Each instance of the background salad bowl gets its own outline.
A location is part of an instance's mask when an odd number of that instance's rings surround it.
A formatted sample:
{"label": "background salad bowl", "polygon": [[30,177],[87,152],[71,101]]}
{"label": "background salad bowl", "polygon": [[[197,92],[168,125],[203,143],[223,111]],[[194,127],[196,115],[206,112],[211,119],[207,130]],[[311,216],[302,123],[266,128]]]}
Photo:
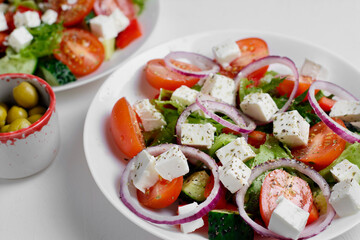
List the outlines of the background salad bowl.
{"label": "background salad bowl", "polygon": [[[129,60],[113,73],[104,83],[93,100],[87,114],[84,130],[84,149],[88,165],[95,181],[103,194],[118,211],[140,227],[161,238],[166,239],[206,239],[206,234],[197,233],[185,234],[180,232],[178,228],[171,226],[154,225],[138,217],[123,204],[119,198],[119,181],[126,162],[122,161],[118,151],[110,136],[108,122],[111,111],[116,101],[124,95],[131,104],[140,99],[147,98],[153,98],[158,91],[148,84],[145,78],[143,69],[147,62],[152,59],[165,57],[170,51],[189,51],[199,53],[212,58],[212,47],[226,40],[237,40],[250,37],[257,37],[266,40],[271,55],[285,56],[293,60],[298,67],[302,65],[306,58],[318,63],[327,68],[327,80],[341,85],[346,89],[350,89],[353,94],[359,96],[360,90],[351,88],[356,80],[360,78],[360,73],[351,64],[328,51],[322,48],[306,42],[280,35],[232,29],[228,30],[207,32],[185,37],[168,42],[141,53]],[[335,219],[327,229],[311,239],[330,239],[343,233],[360,222],[360,213],[349,217]],[[272,69],[280,72],[284,70],[275,64]]]}
{"label": "background salad bowl", "polygon": [[77,78],[77,80],[64,85],[56,86],[53,87],[54,92],[58,92],[77,87],[81,86],[88,83],[92,82],[101,78],[115,70],[120,65],[138,51],[141,47],[147,40],[151,34],[154,30],[158,19],[160,9],[159,2],[155,0],[147,0],[143,12],[138,16],[138,20],[141,26],[142,30],[142,36],[123,49],[116,50],[109,60],[103,62],[101,66],[97,70],[92,73],[88,75]]}
{"label": "background salad bowl", "polygon": [[13,88],[24,82],[28,82],[36,88],[39,96],[39,104],[47,108],[46,112],[42,116],[41,118],[26,128],[11,132],[6,132],[0,133],[0,178],[13,179],[26,177],[34,174],[46,168],[55,158],[59,150],[60,142],[60,137],[58,119],[57,113],[55,108],[56,102],[55,95],[49,84],[43,80],[35,76],[26,74],[2,74],[0,77],[0,102],[10,105],[15,105],[13,97]]}

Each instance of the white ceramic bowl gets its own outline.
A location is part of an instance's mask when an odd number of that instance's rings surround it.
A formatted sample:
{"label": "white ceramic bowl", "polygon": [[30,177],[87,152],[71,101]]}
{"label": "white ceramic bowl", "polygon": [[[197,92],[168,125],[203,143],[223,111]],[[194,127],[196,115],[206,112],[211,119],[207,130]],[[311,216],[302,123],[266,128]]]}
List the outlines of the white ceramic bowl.
{"label": "white ceramic bowl", "polygon": [[55,108],[56,102],[55,95],[50,85],[43,80],[35,76],[27,74],[2,74],[0,77],[0,102],[4,102],[11,105],[15,105],[12,95],[12,89],[23,81],[27,81],[37,88],[39,95],[39,102],[44,106],[48,106],[47,110],[40,119],[27,128],[21,129],[14,132],[4,133],[0,133],[0,178],[13,179],[26,177],[34,174],[46,168],[55,158],[58,152],[60,144],[60,137],[58,119]]}

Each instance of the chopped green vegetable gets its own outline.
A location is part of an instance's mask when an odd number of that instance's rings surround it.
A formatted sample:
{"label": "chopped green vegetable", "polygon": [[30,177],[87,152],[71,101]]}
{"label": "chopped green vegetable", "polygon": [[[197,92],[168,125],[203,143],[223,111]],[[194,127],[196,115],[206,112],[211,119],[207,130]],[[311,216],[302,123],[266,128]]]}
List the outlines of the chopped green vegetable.
{"label": "chopped green vegetable", "polygon": [[22,73],[33,74],[36,68],[37,64],[37,58],[35,58],[30,56],[26,58],[8,56],[6,55],[0,59],[0,74],[9,73]]}
{"label": "chopped green vegetable", "polygon": [[69,69],[65,64],[54,58],[46,57],[41,59],[40,58],[38,70],[39,68],[39,75],[45,79],[51,86],[57,86],[69,83],[70,82],[76,81],[76,77],[75,76]]}
{"label": "chopped green vegetable", "polygon": [[237,138],[237,136],[232,134],[227,134],[223,133],[218,136],[215,136],[214,141],[214,143],[208,151],[208,153],[211,157],[215,157],[215,153],[217,150],[231,142]]}
{"label": "chopped green vegetable", "polygon": [[185,179],[182,188],[182,193],[183,193],[187,196],[194,201],[201,202],[205,200],[206,198],[204,195],[205,189],[210,177],[206,172],[205,170],[201,170],[203,171],[198,171],[193,173]]}
{"label": "chopped green vegetable", "polygon": [[132,0],[133,4],[134,4],[138,7],[138,11],[137,14],[140,15],[144,9],[145,8],[145,4],[146,0]]}

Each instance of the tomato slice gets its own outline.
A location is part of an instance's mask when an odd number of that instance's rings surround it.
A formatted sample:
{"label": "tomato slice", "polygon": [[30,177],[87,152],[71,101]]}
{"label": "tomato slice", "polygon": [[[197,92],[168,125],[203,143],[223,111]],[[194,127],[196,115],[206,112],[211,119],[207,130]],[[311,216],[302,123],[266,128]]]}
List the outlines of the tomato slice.
{"label": "tomato slice", "polygon": [[183,176],[179,176],[181,177],[176,178],[171,181],[168,181],[164,179],[159,180],[155,185],[148,189],[144,193],[138,190],[137,191],[137,197],[140,203],[145,206],[150,208],[157,209],[163,208],[167,207],[176,201],[182,189],[183,181]]}
{"label": "tomato slice", "polygon": [[324,96],[325,97],[323,97],[318,101],[319,105],[324,111],[329,112],[330,112],[332,107],[333,107],[336,102],[335,100],[328,98]]}
{"label": "tomato slice", "polygon": [[62,40],[60,44],[60,49],[54,50],[54,56],[68,66],[69,68],[75,75],[80,76],[86,75],[96,70],[103,62],[105,57],[105,53],[104,48],[101,42],[93,35],[91,33],[81,29],[71,28],[73,29],[66,29],[63,34]]}
{"label": "tomato slice", "polygon": [[145,148],[145,144],[143,139],[137,118],[135,113],[131,106],[126,99],[123,97],[115,103],[115,104],[112,110],[110,118],[110,130],[117,146],[121,151],[125,155],[129,158],[132,158]]}
{"label": "tomato slice", "polygon": [[248,134],[248,144],[249,144],[257,148],[258,148],[263,144],[265,143],[266,139],[266,133],[259,131],[252,131],[252,132]]}
{"label": "tomato slice", "polygon": [[[259,38],[247,38],[245,39],[241,39],[236,42],[239,47],[241,51],[241,56],[230,63],[230,68],[225,70],[223,68],[220,72],[231,78],[233,78],[237,75],[239,71],[247,65],[255,60],[268,56],[269,54],[267,43],[263,40]],[[247,77],[256,82],[264,76],[268,68],[268,65],[254,72]]]}
{"label": "tomato slice", "polygon": [[131,20],[135,18],[136,18],[136,13],[134,5],[131,0],[95,0],[94,5],[94,10],[97,16],[98,15],[109,15],[117,8],[119,8],[124,14],[126,16]]}
{"label": "tomato slice", "polygon": [[133,19],[132,21],[131,19],[129,26],[123,31],[119,33],[116,39],[116,47],[122,49],[129,45],[131,43],[142,35],[141,27],[137,19]]}
{"label": "tomato slice", "polygon": [[[346,141],[332,131],[328,126],[321,121],[310,128],[308,145],[303,147],[293,148],[291,152],[294,157],[298,160],[304,162],[304,163],[313,167],[318,171],[326,167],[332,163],[343,151],[345,149]],[[337,123],[344,127],[345,126],[342,120],[338,119],[334,119]]]}
{"label": "tomato slice", "polygon": [[0,53],[5,52],[5,51],[7,47],[6,43],[5,45],[4,43],[9,34],[8,34],[5,32],[0,32]]}
{"label": "tomato slice", "polygon": [[[146,74],[146,78],[150,85],[158,89],[163,88],[169,90],[174,90],[183,85],[187,85],[185,86],[191,87],[196,84],[199,80],[199,78],[188,76],[175,72],[168,68],[167,68],[163,59],[153,59],[148,62],[145,70]],[[193,65],[177,61],[173,61],[173,63],[180,67],[184,69],[192,70],[192,71],[196,70],[200,71],[200,69]]]}
{"label": "tomato slice", "polygon": [[308,212],[310,212],[312,207],[313,202],[312,193],[310,188],[306,181],[298,177],[291,175],[285,171],[280,169],[276,169],[269,173],[265,178],[261,188],[260,197],[260,213],[263,220],[266,226],[268,226],[272,213],[277,205],[277,201],[278,197],[282,195],[289,200],[299,207]]}
{"label": "tomato slice", "polygon": [[307,221],[307,225],[308,225],[314,222],[319,218],[319,214],[318,210],[314,204],[312,204],[311,209],[309,213],[310,213]]}
{"label": "tomato slice", "polygon": [[15,14],[14,12],[8,11],[4,14],[5,16],[5,18],[8,26],[8,30],[7,30],[4,32],[10,33],[15,29],[14,18],[13,18]]}
{"label": "tomato slice", "polygon": [[50,8],[51,8],[58,12],[58,22],[63,22],[64,26],[68,27],[71,26],[75,25],[81,22],[90,12],[93,8],[93,7],[95,0],[78,0],[73,4],[69,4],[67,0],[49,0]]}
{"label": "tomato slice", "polygon": [[[282,96],[285,95],[288,97],[289,97],[293,89],[294,85],[294,81],[290,79],[285,79],[278,85],[277,89],[278,93]],[[299,81],[299,86],[295,96],[296,97],[307,91],[310,86],[314,80],[311,77],[307,76],[300,76]],[[306,98],[303,100],[307,100],[307,96]],[[318,91],[317,89],[316,94]]]}

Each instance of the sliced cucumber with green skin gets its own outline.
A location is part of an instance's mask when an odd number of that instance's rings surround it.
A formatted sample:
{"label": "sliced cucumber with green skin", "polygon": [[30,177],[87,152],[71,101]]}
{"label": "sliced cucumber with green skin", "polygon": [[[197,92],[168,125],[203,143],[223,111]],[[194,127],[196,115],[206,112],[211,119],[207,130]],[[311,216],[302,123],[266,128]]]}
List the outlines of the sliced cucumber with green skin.
{"label": "sliced cucumber with green skin", "polygon": [[217,210],[213,210],[209,212],[208,217],[209,226],[208,230],[209,240],[220,240],[224,239],[229,240],[236,240],[240,239],[245,240],[252,240],[254,235],[254,231],[242,218],[237,211]]}
{"label": "sliced cucumber with green skin", "polygon": [[54,58],[43,58],[39,61],[39,65],[38,69],[39,71],[39,75],[45,79],[51,86],[57,86],[69,83],[70,82],[76,81],[76,77],[75,76],[64,63]]}
{"label": "sliced cucumber with green skin", "polygon": [[105,53],[105,60],[109,60],[112,56],[115,51],[115,38],[112,38],[108,39],[102,40],[102,43],[104,47]]}
{"label": "sliced cucumber with green skin", "polygon": [[22,73],[33,74],[35,71],[38,62],[37,58],[24,58],[4,56],[0,60],[0,74],[9,73]]}
{"label": "sliced cucumber with green skin", "polygon": [[195,201],[200,202],[204,201],[206,198],[204,195],[205,188],[208,182],[210,177],[206,172],[205,170],[201,171],[195,172],[185,179],[185,180],[182,187],[182,192],[188,197]]}

